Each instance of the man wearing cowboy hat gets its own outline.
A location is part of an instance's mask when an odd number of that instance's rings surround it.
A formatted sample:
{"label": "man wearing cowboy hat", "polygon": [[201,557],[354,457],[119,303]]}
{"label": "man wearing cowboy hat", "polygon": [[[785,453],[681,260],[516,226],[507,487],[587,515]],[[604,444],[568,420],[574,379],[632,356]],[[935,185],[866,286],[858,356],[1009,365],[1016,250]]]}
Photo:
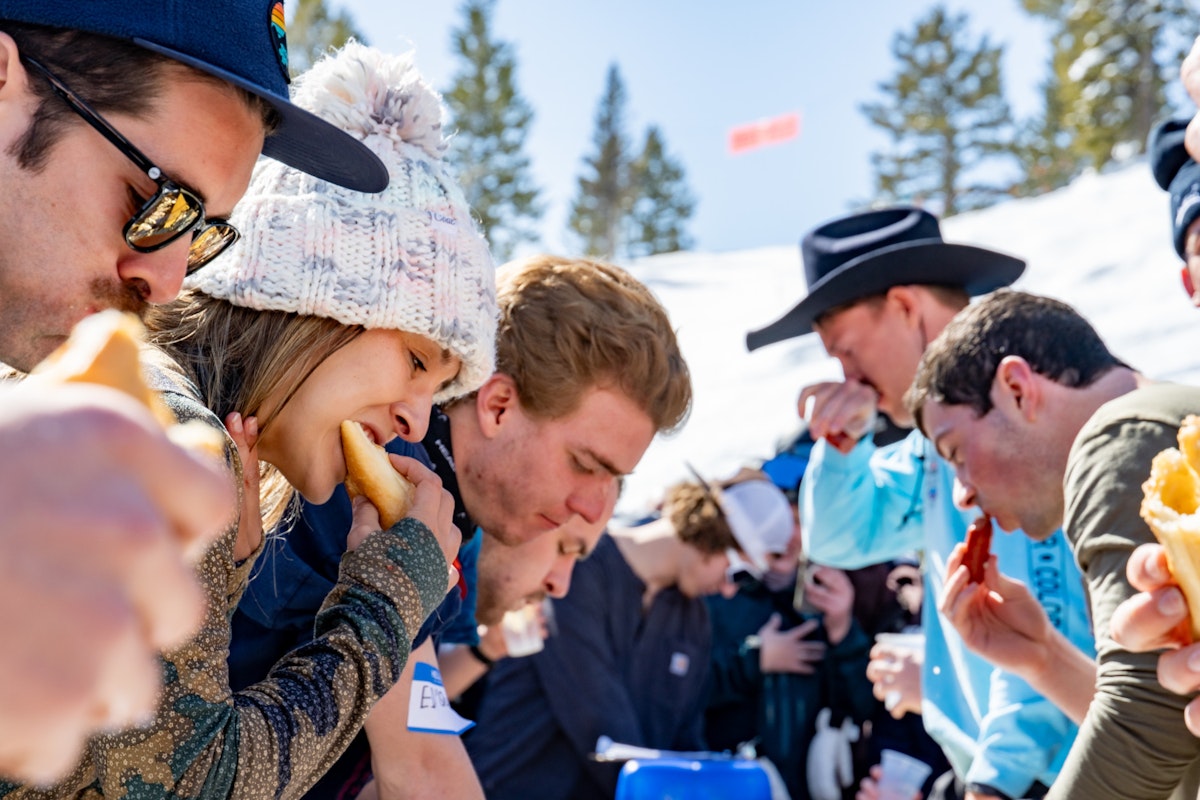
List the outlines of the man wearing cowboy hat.
{"label": "man wearing cowboy hat", "polygon": [[[851,570],[919,549],[924,551],[926,596],[934,604],[941,593],[946,560],[976,514],[954,506],[954,470],[917,430],[897,444],[877,449],[869,432],[879,410],[904,427],[913,423],[902,401],[926,347],[973,297],[1013,283],[1025,269],[1022,260],[978,247],[943,242],[936,217],[917,208],[897,207],[857,213],[824,223],[806,235],[801,245],[809,293],[779,320],[746,336],[749,349],[816,331],[828,352],[842,363],[844,380],[805,387],[799,401],[817,443],[802,485],[802,520],[808,557],[817,562]],[[1077,730],[1068,717],[1015,676],[998,670],[968,651],[954,630],[930,607],[923,618],[926,641],[921,704],[926,728],[945,750],[954,770],[939,780],[932,797],[1017,798],[1040,796],[1055,777]],[[1061,531],[1037,544],[1023,536],[997,536],[992,543],[1003,571],[1033,586],[1054,624],[1082,650],[1094,652],[1081,580]],[[886,658],[884,646],[877,646],[873,656]]]}

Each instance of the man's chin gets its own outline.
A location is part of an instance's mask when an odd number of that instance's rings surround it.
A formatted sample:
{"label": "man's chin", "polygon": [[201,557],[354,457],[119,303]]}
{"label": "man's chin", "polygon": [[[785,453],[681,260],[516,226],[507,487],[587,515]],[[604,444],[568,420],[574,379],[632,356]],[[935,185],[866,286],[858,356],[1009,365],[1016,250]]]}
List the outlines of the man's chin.
{"label": "man's chin", "polygon": [[1051,527],[1039,521],[1034,520],[1022,521],[1018,520],[1015,526],[1010,522],[1008,527],[997,519],[997,524],[1007,533],[1019,532],[1031,539],[1039,542],[1047,540],[1058,530],[1057,526]]}

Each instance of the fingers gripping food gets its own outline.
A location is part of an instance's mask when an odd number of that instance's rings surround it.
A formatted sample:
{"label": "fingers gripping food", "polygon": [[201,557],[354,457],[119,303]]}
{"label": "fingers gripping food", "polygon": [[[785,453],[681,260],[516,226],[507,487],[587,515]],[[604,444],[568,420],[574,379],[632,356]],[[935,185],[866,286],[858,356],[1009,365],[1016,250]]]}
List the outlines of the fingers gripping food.
{"label": "fingers gripping food", "polygon": [[967,531],[963,563],[968,567],[971,583],[980,583],[984,582],[985,567],[990,554],[990,546],[992,538],[993,524],[990,516],[985,515],[979,517],[970,524]]}
{"label": "fingers gripping food", "polygon": [[362,494],[376,506],[384,530],[391,527],[407,516],[413,501],[414,486],[397,472],[390,460],[385,449],[372,441],[361,424],[347,419],[341,423],[341,437],[347,472],[345,484],[352,498]]}
{"label": "fingers gripping food", "polygon": [[177,445],[220,458],[224,448],[224,440],[218,431],[198,420],[180,425],[158,394],[143,379],[140,349],[145,337],[145,329],[134,316],[113,310],[108,310],[88,317],[77,324],[66,341],[36,366],[27,380],[39,384],[88,383],[109,387],[126,393],[147,407]]}
{"label": "fingers gripping food", "polygon": [[1150,477],[1143,485],[1144,497],[1141,507],[1141,515],[1165,549],[1170,570],[1187,600],[1191,621],[1191,631],[1194,639],[1200,639],[1200,513],[1200,430],[1200,416],[1185,417],[1178,434],[1179,448],[1168,448],[1153,458]]}

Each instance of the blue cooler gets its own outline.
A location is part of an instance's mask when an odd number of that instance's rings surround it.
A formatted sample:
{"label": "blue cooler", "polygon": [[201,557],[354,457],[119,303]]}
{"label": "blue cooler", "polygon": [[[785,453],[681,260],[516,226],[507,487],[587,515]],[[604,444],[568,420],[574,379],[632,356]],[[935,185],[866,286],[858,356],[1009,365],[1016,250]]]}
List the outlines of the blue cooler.
{"label": "blue cooler", "polygon": [[659,759],[642,761],[634,760],[626,762],[618,778],[615,800],[745,800],[771,800],[770,782],[764,769],[755,761],[738,759],[710,760]]}

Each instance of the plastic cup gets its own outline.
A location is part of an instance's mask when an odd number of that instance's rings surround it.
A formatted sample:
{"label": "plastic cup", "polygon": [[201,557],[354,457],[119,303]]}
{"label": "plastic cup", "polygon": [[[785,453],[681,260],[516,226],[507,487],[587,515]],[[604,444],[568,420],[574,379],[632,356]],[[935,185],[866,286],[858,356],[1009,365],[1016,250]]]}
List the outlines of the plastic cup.
{"label": "plastic cup", "polygon": [[884,749],[881,755],[881,776],[877,786],[879,800],[912,800],[920,791],[932,768],[924,762],[898,751]]}
{"label": "plastic cup", "polygon": [[914,655],[923,654],[925,647],[925,634],[920,632],[907,632],[903,633],[880,633],[875,635],[875,643],[883,644],[897,650],[911,651]]}
{"label": "plastic cup", "polygon": [[[917,659],[922,659],[925,647],[925,635],[921,632],[908,632],[904,633],[880,633],[875,636],[876,643],[887,646],[898,652],[907,653]],[[892,690],[886,693],[884,699],[885,708],[889,711],[893,710],[902,699],[899,691]]]}
{"label": "plastic cup", "polygon": [[541,651],[544,647],[544,641],[538,603],[527,603],[518,609],[506,612],[502,620],[502,633],[509,657],[521,657],[531,655]]}

